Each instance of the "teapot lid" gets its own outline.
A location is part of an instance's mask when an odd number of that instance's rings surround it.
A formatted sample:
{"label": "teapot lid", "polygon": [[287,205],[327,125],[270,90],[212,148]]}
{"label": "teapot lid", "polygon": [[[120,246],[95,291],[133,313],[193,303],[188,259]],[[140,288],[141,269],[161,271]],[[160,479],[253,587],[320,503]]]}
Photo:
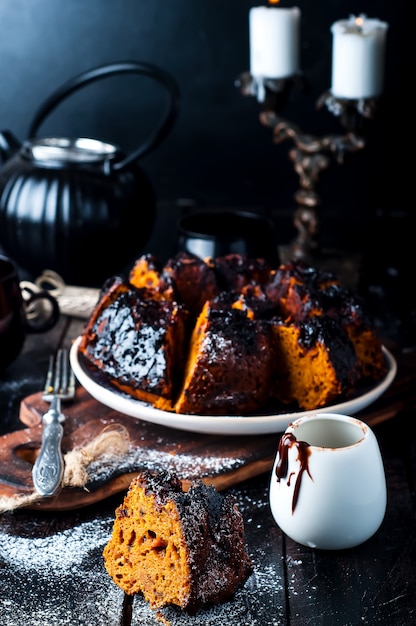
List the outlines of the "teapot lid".
{"label": "teapot lid", "polygon": [[99,140],[81,137],[76,139],[70,138],[43,138],[24,142],[22,148],[22,154],[26,157],[50,165],[54,163],[90,163],[102,161],[106,159],[113,158],[117,152],[116,146]]}

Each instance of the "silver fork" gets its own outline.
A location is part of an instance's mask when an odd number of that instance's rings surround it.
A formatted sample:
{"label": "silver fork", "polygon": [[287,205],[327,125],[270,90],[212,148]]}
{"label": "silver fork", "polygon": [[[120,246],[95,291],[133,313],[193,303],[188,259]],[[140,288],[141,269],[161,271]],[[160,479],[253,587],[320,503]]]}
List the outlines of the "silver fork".
{"label": "silver fork", "polygon": [[33,483],[37,492],[43,496],[52,496],[60,486],[63,477],[64,465],[61,444],[63,433],[63,424],[65,417],[61,411],[61,402],[73,399],[75,395],[75,377],[69,364],[68,351],[64,349],[60,349],[55,356],[49,357],[49,364],[42,399],[51,403],[50,409],[42,416],[43,427],[41,448],[32,470]]}

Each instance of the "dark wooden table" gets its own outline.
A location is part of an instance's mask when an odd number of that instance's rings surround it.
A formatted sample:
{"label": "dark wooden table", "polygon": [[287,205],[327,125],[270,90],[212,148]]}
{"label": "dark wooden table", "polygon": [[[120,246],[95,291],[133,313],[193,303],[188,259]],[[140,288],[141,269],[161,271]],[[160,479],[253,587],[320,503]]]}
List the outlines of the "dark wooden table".
{"label": "dark wooden table", "polygon": [[[368,415],[380,418],[373,428],[381,447],[387,477],[388,503],[385,518],[379,531],[363,545],[346,551],[322,551],[306,548],[287,538],[274,523],[268,504],[269,472],[231,487],[245,520],[247,548],[254,562],[254,573],[229,603],[199,612],[193,619],[172,608],[164,612],[165,619],[174,626],[186,626],[190,624],[249,626],[308,625],[348,626],[369,625],[406,626],[416,623],[416,526],[415,503],[416,465],[416,353],[414,348],[390,341],[387,345],[398,361],[398,376],[384,396],[359,415],[365,420]],[[122,494],[116,494],[98,503],[76,510],[54,512],[19,509],[0,515],[0,625],[5,626],[131,626],[161,624],[140,596],[128,601],[105,572],[101,552],[111,533],[115,509],[122,500]],[[84,321],[62,316],[57,327],[46,334],[28,337],[22,354],[0,378],[0,434],[23,428],[19,418],[19,406],[23,398],[41,389],[49,355],[60,345],[69,345],[81,330]]]}

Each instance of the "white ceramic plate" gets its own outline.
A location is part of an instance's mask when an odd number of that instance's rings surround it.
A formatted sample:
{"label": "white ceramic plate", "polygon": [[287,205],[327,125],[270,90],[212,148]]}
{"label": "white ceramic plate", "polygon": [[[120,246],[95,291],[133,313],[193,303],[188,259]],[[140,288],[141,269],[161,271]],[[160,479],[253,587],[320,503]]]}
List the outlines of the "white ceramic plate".
{"label": "white ceramic plate", "polygon": [[147,404],[100,385],[87,374],[80,361],[78,348],[80,341],[80,337],[73,343],[70,354],[70,361],[76,377],[80,383],[96,400],[109,407],[124,414],[146,421],[164,426],[193,432],[216,435],[255,435],[277,433],[283,432],[291,421],[308,414],[330,413],[340,413],[352,416],[377,400],[391,384],[396,374],[397,364],[391,353],[383,346],[383,352],[386,360],[388,371],[385,377],[375,385],[364,392],[359,396],[347,401],[312,411],[308,411],[254,416],[202,416],[173,413],[157,409]]}

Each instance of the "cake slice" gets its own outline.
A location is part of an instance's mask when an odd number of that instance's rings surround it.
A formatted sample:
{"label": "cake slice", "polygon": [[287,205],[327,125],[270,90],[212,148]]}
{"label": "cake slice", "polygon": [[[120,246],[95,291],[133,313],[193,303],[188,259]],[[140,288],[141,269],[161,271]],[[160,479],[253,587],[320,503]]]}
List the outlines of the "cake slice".
{"label": "cake slice", "polygon": [[112,534],[103,552],[105,566],[113,581],[128,595],[141,593],[152,609],[158,609],[170,605],[176,605],[190,614],[195,614],[199,608],[211,604],[217,604],[231,597],[238,587],[246,581],[252,570],[252,564],[244,545],[244,521],[231,494],[222,495],[212,486],[207,486],[201,481],[194,481],[187,492],[183,491],[177,475],[166,472],[154,475],[144,471],[133,480],[122,505],[117,508]]}
{"label": "cake slice", "polygon": [[256,410],[263,406],[269,396],[272,356],[270,349],[270,329],[266,322],[250,319],[247,311],[231,306],[222,308],[215,300],[206,302],[193,330],[185,370],[183,386],[175,406],[175,412],[180,413],[211,415],[248,413]]}
{"label": "cake slice", "polygon": [[171,410],[176,388],[183,369],[183,356],[185,352],[185,330],[187,315],[182,306],[173,301],[154,298],[152,290],[138,289],[123,281],[116,281],[104,294],[99,301],[82,335],[79,349],[91,367],[102,374],[110,384],[119,390],[137,399],[145,401],[160,409]]}
{"label": "cake slice", "polygon": [[361,375],[361,366],[353,345],[346,332],[344,332],[334,320],[323,316],[313,316],[302,322],[289,322],[279,319],[274,320],[272,327],[274,340],[273,344],[275,355],[275,377],[273,383],[272,395],[285,404],[293,404],[305,411],[319,408],[346,397],[353,391]]}
{"label": "cake slice", "polygon": [[268,281],[271,270],[271,266],[269,262],[261,258],[250,258],[244,255],[235,253],[231,253],[224,256],[214,258],[210,260],[215,272],[219,286],[224,291],[239,291],[245,286],[251,284],[263,284]]}
{"label": "cake slice", "polygon": [[205,302],[215,297],[219,292],[216,276],[211,263],[202,259],[195,255],[184,251],[178,253],[171,259],[169,259],[164,268],[164,274],[170,276],[175,290],[176,299],[183,304],[190,312],[195,317],[199,315]]}
{"label": "cake slice", "polygon": [[270,280],[265,289],[267,296],[274,302],[278,303],[281,316],[296,322],[302,322],[317,316],[327,316],[337,322],[341,329],[346,331],[355,348],[356,353],[361,365],[361,376],[363,380],[376,381],[383,377],[387,370],[381,343],[375,331],[372,323],[366,311],[364,302],[350,290],[342,286],[340,282],[332,273],[306,265],[301,260],[280,266],[271,276]]}
{"label": "cake slice", "polygon": [[164,269],[160,261],[153,255],[148,253],[139,257],[134,263],[130,269],[129,274],[129,281],[131,285],[139,289],[144,288],[150,293],[154,299],[163,299],[174,300],[174,291],[170,275],[164,272]]}
{"label": "cake slice", "polygon": [[322,290],[321,301],[325,314],[337,321],[340,326],[346,331],[353,344],[361,365],[362,378],[366,381],[378,381],[388,372],[382,349],[382,344],[376,332],[371,319],[366,310],[365,303],[357,296],[339,285],[333,284]]}

